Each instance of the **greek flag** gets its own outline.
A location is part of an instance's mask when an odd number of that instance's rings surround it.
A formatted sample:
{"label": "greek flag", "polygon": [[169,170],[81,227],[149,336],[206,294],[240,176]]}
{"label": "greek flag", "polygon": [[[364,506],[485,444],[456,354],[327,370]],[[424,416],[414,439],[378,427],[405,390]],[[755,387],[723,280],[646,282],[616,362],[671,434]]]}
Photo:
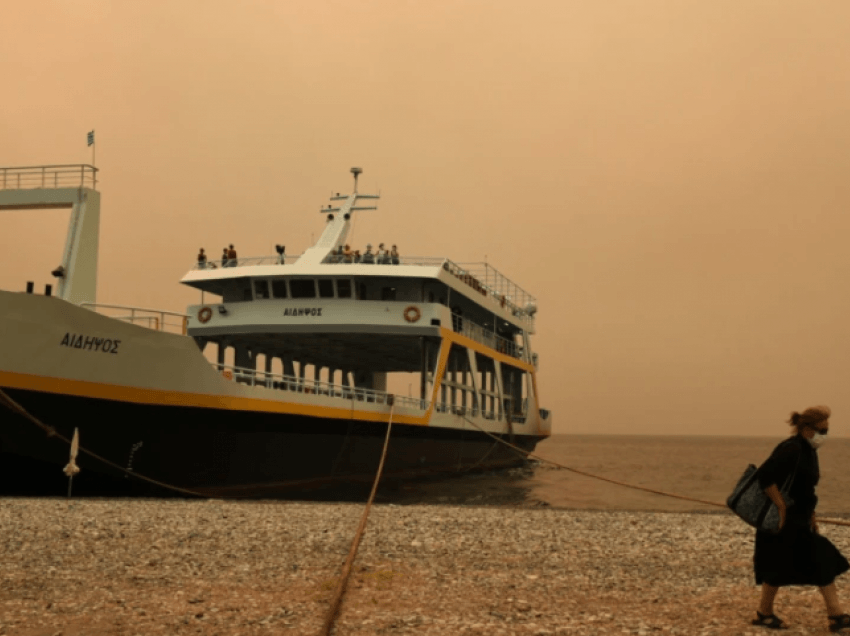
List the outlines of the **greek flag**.
{"label": "greek flag", "polygon": [[94,130],[93,130],[87,133],[87,145],[91,147],[94,143]]}

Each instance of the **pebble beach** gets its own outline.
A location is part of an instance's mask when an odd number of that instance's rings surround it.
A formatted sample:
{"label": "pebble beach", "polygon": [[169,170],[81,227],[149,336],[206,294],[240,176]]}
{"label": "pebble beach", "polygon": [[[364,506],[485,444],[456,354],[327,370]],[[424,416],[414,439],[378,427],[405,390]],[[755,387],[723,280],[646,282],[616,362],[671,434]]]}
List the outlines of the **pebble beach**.
{"label": "pebble beach", "polygon": [[[379,505],[373,507],[334,632],[339,635],[394,634],[575,634],[695,634],[742,635],[766,633],[750,624],[759,593],[752,580],[753,531],[729,514],[572,510],[530,506]],[[0,498],[0,555],[0,636],[83,636],[173,634],[237,635],[318,634],[364,506],[353,503],[238,502],[215,500],[81,500]],[[828,634],[827,623],[819,593],[809,587],[781,591],[776,610],[791,626],[788,634]],[[820,529],[845,553],[850,554],[850,527],[824,526]],[[850,602],[850,589],[844,576],[837,581],[842,598]]]}

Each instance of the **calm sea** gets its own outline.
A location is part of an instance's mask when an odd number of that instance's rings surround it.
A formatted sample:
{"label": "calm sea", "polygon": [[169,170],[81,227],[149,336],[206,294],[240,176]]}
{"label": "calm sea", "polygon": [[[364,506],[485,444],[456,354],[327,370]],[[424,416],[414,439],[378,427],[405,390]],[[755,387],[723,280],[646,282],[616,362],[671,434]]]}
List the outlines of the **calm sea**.
{"label": "calm sea", "polygon": [[[723,502],[748,464],[761,464],[783,437],[617,436],[555,435],[538,446],[538,455],[565,465],[629,483],[712,501]],[[532,496],[553,506],[593,509],[685,511],[714,509],[707,506],[635,491],[569,473],[539,467],[528,481]],[[850,514],[850,438],[832,438],[818,450],[822,477],[818,489],[820,514]]]}
{"label": "calm sea", "polygon": [[[538,446],[537,454],[567,466],[625,482],[711,501],[723,502],[748,464],[761,464],[783,437],[639,436],[555,435]],[[385,492],[384,501],[399,503],[495,504],[525,504],[539,502],[561,508],[612,510],[692,511],[714,511],[718,508],[636,491],[541,465],[530,471],[501,471],[418,484],[405,484],[393,493]],[[822,515],[850,515],[850,439],[832,438],[820,450],[821,480],[818,490],[820,501],[817,512]]]}

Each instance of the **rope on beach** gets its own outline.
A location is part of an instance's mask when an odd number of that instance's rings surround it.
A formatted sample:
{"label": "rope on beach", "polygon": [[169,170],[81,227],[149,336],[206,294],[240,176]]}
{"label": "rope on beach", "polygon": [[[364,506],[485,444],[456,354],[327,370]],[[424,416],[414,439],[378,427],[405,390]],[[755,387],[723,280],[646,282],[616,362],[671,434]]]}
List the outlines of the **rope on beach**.
{"label": "rope on beach", "polygon": [[[628,483],[573,468],[531,453],[485,430],[464,416],[464,420],[482,432],[521,454],[526,458],[530,457],[542,462],[553,465],[559,468],[576,474],[628,488],[662,496],[723,508],[727,508],[726,504],[668,492]],[[827,524],[846,526],[850,526],[850,522],[841,520],[823,519],[818,518],[816,522]]]}
{"label": "rope on beach", "polygon": [[347,586],[354,560],[356,556],[381,476],[389,444],[394,408],[394,401],[393,396],[389,396],[390,411],[385,440],[380,460],[370,495],[363,512],[347,558],[344,564],[323,626],[320,632],[320,636],[329,636],[334,625]]}

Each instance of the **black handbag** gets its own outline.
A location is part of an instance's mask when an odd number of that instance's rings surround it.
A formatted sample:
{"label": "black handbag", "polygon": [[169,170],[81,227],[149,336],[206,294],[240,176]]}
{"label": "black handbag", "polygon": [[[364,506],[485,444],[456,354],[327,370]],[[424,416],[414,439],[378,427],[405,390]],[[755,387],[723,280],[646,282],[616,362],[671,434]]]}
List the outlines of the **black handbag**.
{"label": "black handbag", "polygon": [[[778,533],[780,520],[779,511],[777,507],[760,487],[757,476],[758,469],[751,463],[745,470],[726,502],[728,507],[745,522],[758,529]],[[799,459],[792,474],[788,477],[780,490],[780,494],[785,502],[787,510],[794,503],[789,494],[790,489],[796,475]]]}

